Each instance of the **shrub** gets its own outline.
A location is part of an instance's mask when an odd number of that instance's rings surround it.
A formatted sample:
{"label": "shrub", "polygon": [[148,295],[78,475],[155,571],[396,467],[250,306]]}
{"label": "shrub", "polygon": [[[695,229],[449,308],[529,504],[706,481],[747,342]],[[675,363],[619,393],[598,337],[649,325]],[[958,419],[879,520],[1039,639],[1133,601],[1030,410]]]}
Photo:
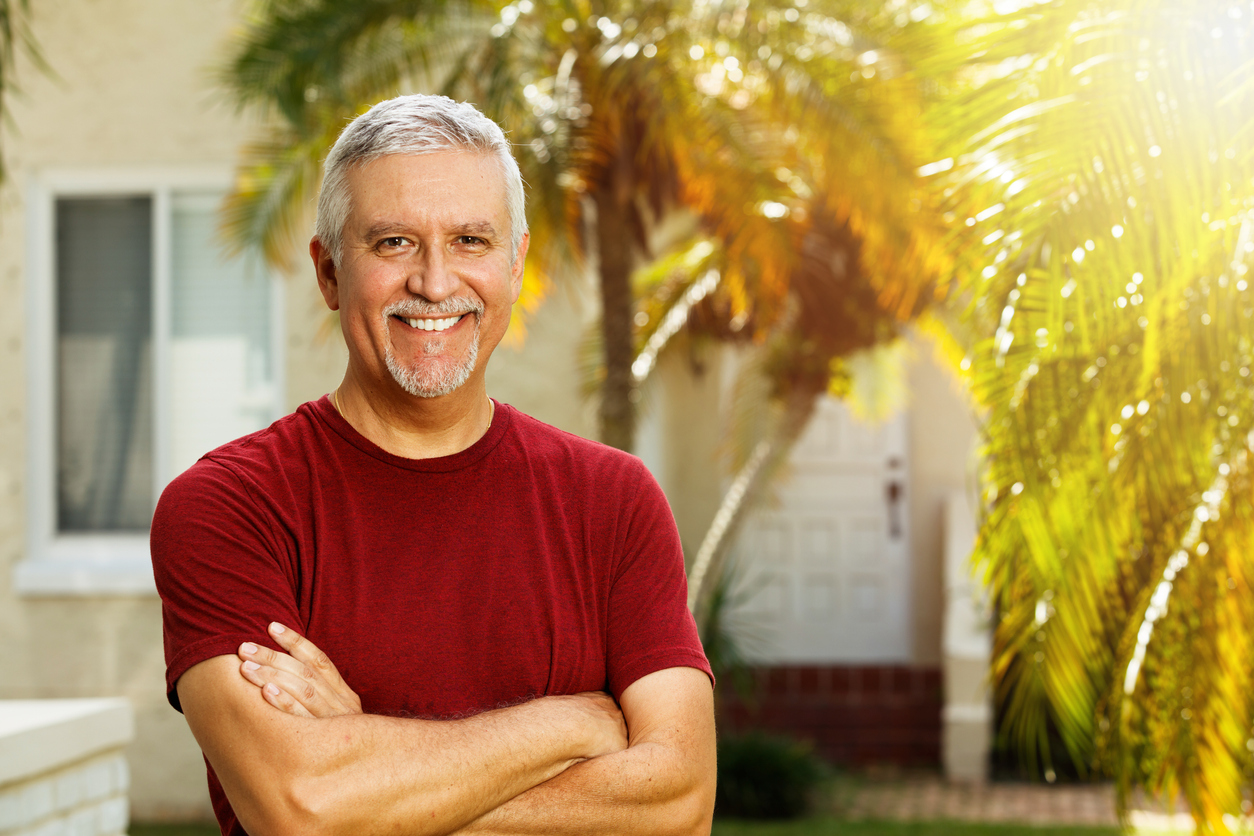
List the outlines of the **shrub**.
{"label": "shrub", "polygon": [[784,819],[798,817],[807,811],[812,792],[825,775],[825,766],[812,751],[810,745],[785,737],[775,736],[755,731],[743,735],[724,737],[718,743],[718,778],[715,811],[718,816],[765,819]]}

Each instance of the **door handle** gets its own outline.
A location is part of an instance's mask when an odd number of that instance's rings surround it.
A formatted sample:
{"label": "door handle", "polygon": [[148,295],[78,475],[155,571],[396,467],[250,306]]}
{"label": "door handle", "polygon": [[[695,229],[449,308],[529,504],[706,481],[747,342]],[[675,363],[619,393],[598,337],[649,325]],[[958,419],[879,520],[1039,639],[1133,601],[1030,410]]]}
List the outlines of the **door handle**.
{"label": "door handle", "polygon": [[886,483],[886,496],[888,505],[889,537],[893,539],[900,537],[902,532],[901,513],[901,503],[904,490],[902,483],[896,479]]}

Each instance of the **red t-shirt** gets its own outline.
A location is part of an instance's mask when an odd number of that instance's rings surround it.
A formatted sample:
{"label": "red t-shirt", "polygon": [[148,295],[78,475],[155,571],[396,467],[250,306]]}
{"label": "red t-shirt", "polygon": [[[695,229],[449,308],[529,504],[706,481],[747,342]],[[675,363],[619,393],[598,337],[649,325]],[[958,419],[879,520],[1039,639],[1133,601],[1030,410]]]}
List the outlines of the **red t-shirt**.
{"label": "red t-shirt", "polygon": [[[486,436],[461,453],[416,461],[389,454],[357,433],[323,397],[261,431],[212,451],[169,485],[160,498],[150,533],[154,572],[162,601],[169,701],[179,709],[175,683],[187,669],[213,656],[233,654],[244,640],[274,647],[265,629],[271,620],[295,627],[327,653],[369,713],[450,719],[540,696],[606,689],[617,698],[636,679],[667,667],[687,666],[711,673],[687,607],[682,552],[668,503],[638,458],[547,426],[501,403]],[[210,786],[220,821],[229,810],[211,771]]]}

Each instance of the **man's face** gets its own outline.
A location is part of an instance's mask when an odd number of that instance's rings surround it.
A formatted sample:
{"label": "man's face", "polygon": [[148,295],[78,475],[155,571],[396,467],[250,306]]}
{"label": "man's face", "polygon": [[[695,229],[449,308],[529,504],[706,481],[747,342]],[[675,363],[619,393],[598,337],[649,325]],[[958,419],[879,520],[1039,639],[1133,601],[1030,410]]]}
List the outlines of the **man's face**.
{"label": "man's face", "polygon": [[438,397],[455,391],[474,375],[482,376],[486,361],[503,336],[520,289],[526,238],[517,253],[511,251],[504,177],[495,159],[463,150],[420,155],[388,155],[349,171],[348,180],[351,208],[344,230],[342,259],[337,269],[329,264],[329,255],[315,242],[313,250],[323,294],[332,309],[338,309],[350,356],[350,366],[367,386],[389,386],[392,380],[412,396]]}

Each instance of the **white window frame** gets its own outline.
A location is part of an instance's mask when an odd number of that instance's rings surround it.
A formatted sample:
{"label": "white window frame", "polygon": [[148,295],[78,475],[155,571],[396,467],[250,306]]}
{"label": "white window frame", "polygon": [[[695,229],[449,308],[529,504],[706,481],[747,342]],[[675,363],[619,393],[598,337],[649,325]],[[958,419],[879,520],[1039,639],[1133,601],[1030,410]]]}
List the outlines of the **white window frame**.
{"label": "white window frame", "polygon": [[[233,182],[231,169],[222,167],[145,167],[106,170],[57,169],[33,175],[26,190],[27,318],[27,450],[26,555],[14,568],[15,591],[24,596],[156,595],[147,534],[61,534],[56,531],[56,322],[55,223],[56,201],[61,198],[146,196],[152,199],[153,283],[152,326],[154,427],[153,484],[157,496],[174,476],[169,459],[171,410],[169,383],[172,196],[181,190],[228,190]],[[283,282],[270,272],[271,345],[277,416],[283,409],[285,358]]]}

